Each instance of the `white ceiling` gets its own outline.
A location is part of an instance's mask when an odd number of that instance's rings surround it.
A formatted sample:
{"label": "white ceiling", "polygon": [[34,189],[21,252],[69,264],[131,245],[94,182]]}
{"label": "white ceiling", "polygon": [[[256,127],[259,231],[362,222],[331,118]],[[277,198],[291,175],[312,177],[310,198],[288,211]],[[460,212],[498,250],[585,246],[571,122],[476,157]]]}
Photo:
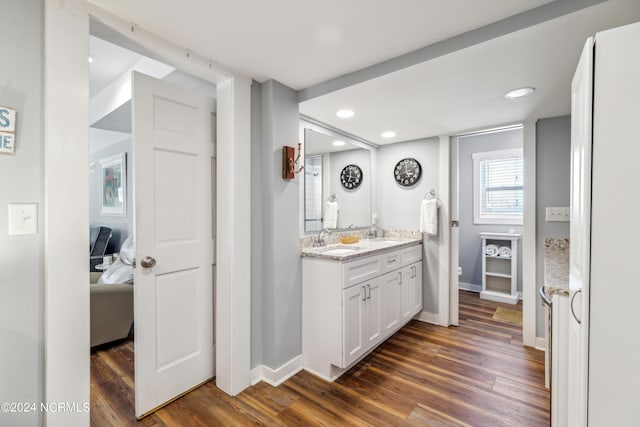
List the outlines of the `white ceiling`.
{"label": "white ceiling", "polygon": [[[548,3],[577,3],[569,0],[422,0],[326,0],[319,2],[296,0],[259,1],[251,0],[185,0],[178,2],[147,0],[88,0],[100,7],[162,37],[260,81],[274,79],[296,90],[305,89],[346,73],[350,73]],[[584,39],[600,30],[640,20],[640,0],[610,0],[604,3],[473,46],[303,102],[300,106],[301,113],[378,144],[415,139],[565,114],[569,113],[569,85]],[[503,99],[504,92],[522,86],[536,86],[537,92],[532,97],[511,101]],[[354,109],[356,116],[347,121],[337,120],[335,110],[346,107]],[[380,132],[393,129],[398,135],[390,140],[381,139]]]}
{"label": "white ceiling", "polygon": [[190,49],[260,81],[275,79],[296,90],[303,89],[324,81],[368,66],[547,3],[553,0],[326,0],[319,1],[289,0],[266,1],[246,0],[189,0],[175,1],[139,0],[88,0],[101,8],[138,25],[178,45]]}
{"label": "white ceiling", "polygon": [[89,38],[89,55],[94,60],[90,65],[90,98],[92,98],[123,74],[134,66],[142,57],[141,55],[91,35]]}
{"label": "white ceiling", "polygon": [[[601,30],[640,20],[640,0],[614,0],[519,31],[438,58],[301,103],[299,108],[301,113],[375,143],[382,144],[479,129],[541,118],[570,114],[570,83],[586,38]],[[536,93],[530,97],[512,100],[505,99],[503,95],[510,90],[524,86],[536,87]],[[350,119],[339,119],[334,112],[344,108],[354,109],[356,115]],[[384,139],[379,135],[385,130],[395,130],[396,138]]]}
{"label": "white ceiling", "polygon": [[[345,151],[357,149],[361,148],[344,140],[347,138],[336,138],[313,130],[309,129],[305,135],[305,147],[304,151],[306,156],[322,154],[333,152]],[[339,146],[332,145],[335,140],[343,141],[345,145]]]}

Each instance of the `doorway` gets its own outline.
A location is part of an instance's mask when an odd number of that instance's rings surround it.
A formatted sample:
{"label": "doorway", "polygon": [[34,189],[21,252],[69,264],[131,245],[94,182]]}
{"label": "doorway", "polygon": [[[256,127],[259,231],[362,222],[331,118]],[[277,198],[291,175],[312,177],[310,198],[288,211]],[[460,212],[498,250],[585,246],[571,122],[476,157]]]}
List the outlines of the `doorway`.
{"label": "doorway", "polygon": [[[100,347],[91,354],[94,363],[114,345],[134,349],[135,367],[134,378],[127,378],[127,385],[135,390],[136,416],[142,416],[214,375],[214,284],[213,275],[215,235],[215,150],[210,147],[215,145],[215,86],[150,58],[97,37],[90,35],[90,100],[89,177],[90,225],[102,232],[110,242],[102,246],[103,263],[91,267],[103,271],[97,283],[90,285],[91,345]],[[93,368],[94,389],[99,390],[98,372]],[[102,404],[114,398],[102,392]],[[147,258],[159,261],[157,266],[148,264]],[[135,216],[138,211],[145,212],[143,217]],[[135,325],[135,335],[128,332]],[[140,261],[134,271],[135,259]]]}
{"label": "doorway", "polygon": [[[496,320],[505,316],[524,329],[522,300],[524,293],[523,267],[524,219],[524,201],[526,196],[524,168],[524,128],[522,124],[464,134],[453,139],[451,166],[452,174],[452,201],[453,217],[457,219],[459,225],[452,233],[452,276],[453,292],[464,291],[476,293],[480,298],[508,304],[496,310]],[[459,304],[452,296],[451,303]]]}
{"label": "doorway", "polygon": [[[193,52],[188,59],[178,53],[178,47],[136,27],[99,9],[83,1],[72,0],[57,7],[45,8],[45,128],[45,209],[47,213],[44,223],[45,241],[45,400],[54,401],[89,402],[89,355],[86,350],[89,345],[89,291],[87,285],[86,243],[89,238],[87,209],[88,199],[87,156],[88,69],[87,65],[89,22],[92,17],[114,29],[124,40],[133,40],[151,52],[157,52],[171,64],[217,85],[217,104],[220,115],[216,133],[218,137],[218,175],[227,176],[243,165],[250,146],[250,79],[218,66]],[[229,394],[236,394],[250,384],[249,275],[239,264],[244,264],[250,247],[249,225],[250,179],[242,177],[218,189],[217,199],[228,201],[217,213],[218,243],[228,249],[218,257],[216,273],[218,288],[216,303],[218,307],[216,323],[220,370],[215,384]],[[60,413],[47,414],[47,425],[68,425],[88,422],[88,413]],[[233,352],[233,360],[227,356]]]}

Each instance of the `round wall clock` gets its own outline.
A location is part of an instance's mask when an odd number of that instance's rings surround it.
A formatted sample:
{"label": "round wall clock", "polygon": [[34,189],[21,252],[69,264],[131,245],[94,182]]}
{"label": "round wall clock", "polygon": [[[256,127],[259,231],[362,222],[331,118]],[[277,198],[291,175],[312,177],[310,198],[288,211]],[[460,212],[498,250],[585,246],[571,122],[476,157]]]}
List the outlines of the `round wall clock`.
{"label": "round wall clock", "polygon": [[340,179],[342,184],[345,189],[355,189],[361,184],[362,180],[362,171],[360,167],[354,164],[350,164],[343,168],[340,175]]}
{"label": "round wall clock", "polygon": [[406,158],[399,161],[396,165],[394,171],[394,176],[398,184],[405,186],[411,186],[417,183],[420,178],[422,172],[421,167],[419,163],[416,159],[412,158]]}

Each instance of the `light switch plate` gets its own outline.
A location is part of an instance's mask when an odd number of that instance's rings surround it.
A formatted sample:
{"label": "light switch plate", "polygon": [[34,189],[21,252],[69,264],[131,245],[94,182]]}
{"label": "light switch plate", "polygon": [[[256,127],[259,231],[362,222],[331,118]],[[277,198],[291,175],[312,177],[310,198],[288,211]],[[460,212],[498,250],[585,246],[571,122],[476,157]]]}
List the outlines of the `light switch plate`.
{"label": "light switch plate", "polygon": [[546,222],[569,222],[570,218],[569,207],[546,207]]}
{"label": "light switch plate", "polygon": [[9,235],[29,235],[37,233],[37,204],[33,203],[28,204],[8,204],[8,223]]}

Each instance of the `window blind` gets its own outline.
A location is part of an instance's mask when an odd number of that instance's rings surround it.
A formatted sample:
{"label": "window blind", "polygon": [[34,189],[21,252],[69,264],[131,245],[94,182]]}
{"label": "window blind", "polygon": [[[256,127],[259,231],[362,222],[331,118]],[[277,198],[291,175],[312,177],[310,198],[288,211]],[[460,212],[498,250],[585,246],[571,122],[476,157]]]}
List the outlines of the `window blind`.
{"label": "window blind", "polygon": [[479,208],[481,216],[488,216],[496,218],[504,217],[509,218],[522,217],[524,196],[523,185],[523,157],[511,157],[480,160],[480,204]]}

